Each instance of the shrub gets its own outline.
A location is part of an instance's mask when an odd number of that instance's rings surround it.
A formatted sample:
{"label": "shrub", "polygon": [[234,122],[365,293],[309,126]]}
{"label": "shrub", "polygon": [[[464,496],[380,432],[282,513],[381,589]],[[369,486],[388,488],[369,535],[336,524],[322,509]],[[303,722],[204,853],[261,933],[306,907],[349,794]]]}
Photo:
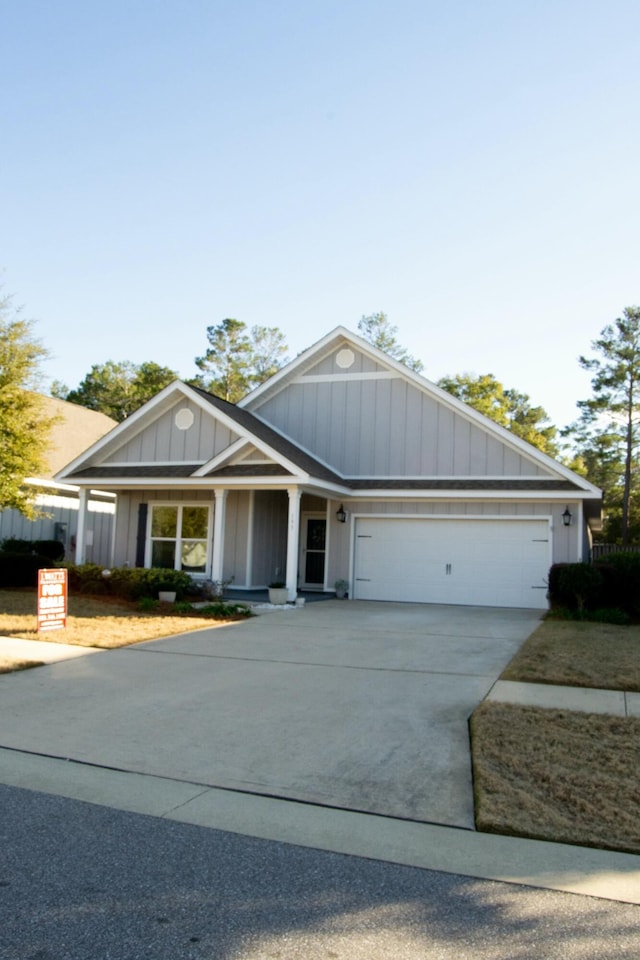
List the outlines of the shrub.
{"label": "shrub", "polygon": [[216,619],[232,617],[249,617],[253,615],[250,609],[242,604],[226,603],[220,601],[209,604],[197,610],[198,616],[209,617]]}
{"label": "shrub", "polygon": [[0,556],[0,587],[36,587],[38,582],[38,570],[42,568],[48,568],[52,565],[50,558],[32,553],[12,553],[1,551]]}
{"label": "shrub", "polygon": [[10,537],[0,541],[0,551],[15,554],[28,554],[33,553],[33,546],[32,541],[28,540],[20,539],[14,537]]}
{"label": "shrub", "polygon": [[66,568],[68,572],[68,583],[69,591],[88,593],[94,592],[99,593],[105,593],[104,580],[102,574],[104,567],[100,565],[92,563],[87,563],[78,565],[71,563],[64,563],[62,566]]}
{"label": "shrub", "polygon": [[630,621],[629,615],[623,610],[616,608],[605,608],[601,607],[594,610],[562,607],[554,607],[548,616],[552,619],[557,620],[565,620],[583,622],[596,622],[624,626],[628,625]]}
{"label": "shrub", "polygon": [[55,563],[61,562],[64,558],[65,552],[64,546],[60,541],[54,540],[40,540],[33,542],[33,546],[37,554],[48,557]]}
{"label": "shrub", "polygon": [[142,597],[138,602],[138,608],[143,612],[153,612],[157,610],[159,606],[159,601],[150,597]]}
{"label": "shrub", "polygon": [[595,567],[585,563],[553,564],[549,574],[549,597],[553,607],[560,606],[580,610],[587,608],[594,608],[600,605],[603,578],[601,572]]}
{"label": "shrub", "polygon": [[589,612],[588,619],[595,622],[607,623],[611,624],[624,626],[629,624],[630,620],[630,616],[625,610],[618,608],[599,608]]}
{"label": "shrub", "polygon": [[176,591],[177,599],[182,598],[190,587],[192,582],[189,575],[181,571],[156,568],[131,568],[123,567],[110,569],[108,578],[103,575],[104,567],[96,564],[64,564],[69,572],[69,586],[79,592],[101,594],[105,593],[128,600],[138,600],[144,597],[156,599],[160,589]]}
{"label": "shrub", "polygon": [[600,559],[594,566],[600,573],[603,582],[602,597],[603,605],[620,608],[633,616],[640,614],[640,553],[626,552],[622,551],[617,553],[610,554]]}
{"label": "shrub", "polygon": [[59,540],[38,540],[32,541],[11,537],[0,541],[0,551],[13,554],[36,554],[40,556],[46,557],[52,562],[58,562],[63,560],[65,551],[64,546]]}

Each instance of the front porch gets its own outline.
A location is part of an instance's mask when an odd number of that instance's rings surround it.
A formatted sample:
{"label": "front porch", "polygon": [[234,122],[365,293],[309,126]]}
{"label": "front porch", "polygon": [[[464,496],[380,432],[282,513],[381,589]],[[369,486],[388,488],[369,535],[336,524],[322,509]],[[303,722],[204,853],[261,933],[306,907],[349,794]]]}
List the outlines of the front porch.
{"label": "front porch", "polygon": [[[167,488],[138,490],[118,490],[116,521],[111,565],[178,569],[190,573],[194,580],[210,580],[223,586],[225,594],[266,602],[268,586],[276,582],[285,584],[289,603],[299,596],[311,599],[323,594],[333,595],[334,581],[347,577],[349,546],[347,525],[335,516],[342,501],[293,486],[249,489],[230,485],[206,489]],[[76,563],[84,563],[86,540],[79,535],[76,550]]]}

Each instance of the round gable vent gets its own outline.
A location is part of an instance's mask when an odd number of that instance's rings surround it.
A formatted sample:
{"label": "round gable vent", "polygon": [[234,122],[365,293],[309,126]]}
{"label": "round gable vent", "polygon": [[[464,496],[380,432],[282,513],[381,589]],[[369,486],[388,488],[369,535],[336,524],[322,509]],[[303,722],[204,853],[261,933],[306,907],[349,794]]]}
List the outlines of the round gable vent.
{"label": "round gable vent", "polygon": [[194,414],[189,408],[182,408],[176,413],[174,423],[179,430],[186,430],[190,428],[194,421]]}
{"label": "round gable vent", "polygon": [[355,361],[355,355],[351,349],[343,348],[336,354],[336,365],[343,369],[347,369],[351,367]]}

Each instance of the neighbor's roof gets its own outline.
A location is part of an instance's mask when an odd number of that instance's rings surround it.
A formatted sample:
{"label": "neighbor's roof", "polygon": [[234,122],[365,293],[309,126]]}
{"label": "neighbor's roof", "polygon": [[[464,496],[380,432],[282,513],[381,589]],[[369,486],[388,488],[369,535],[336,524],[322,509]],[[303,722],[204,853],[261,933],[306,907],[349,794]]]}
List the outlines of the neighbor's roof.
{"label": "neighbor's roof", "polygon": [[49,444],[46,454],[46,469],[41,479],[50,479],[91,445],[101,438],[117,425],[116,421],[102,413],[90,410],[82,406],[44,395],[38,395],[43,405],[43,413],[48,418],[56,418],[49,436]]}

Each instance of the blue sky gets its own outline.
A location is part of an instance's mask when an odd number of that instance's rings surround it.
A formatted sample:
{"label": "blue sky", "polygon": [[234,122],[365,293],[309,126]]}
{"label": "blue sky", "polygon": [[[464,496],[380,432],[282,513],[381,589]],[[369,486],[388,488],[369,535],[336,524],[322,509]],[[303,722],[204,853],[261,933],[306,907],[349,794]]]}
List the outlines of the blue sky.
{"label": "blue sky", "polygon": [[633,2],[394,0],[263,0],[109,0],[0,0],[0,262],[6,292],[13,292],[53,356],[44,367],[45,377],[76,386],[93,365],[108,360],[157,361],[188,377],[195,373],[193,358],[206,350],[206,327],[229,317],[283,329],[293,356],[340,323],[355,331],[362,315],[385,310],[406,347],[425,362],[425,376],[488,371],[545,407],[559,426],[574,418],[576,400],[589,395],[589,379],[576,362],[604,326],[640,300],[639,207],[640,4]]}

